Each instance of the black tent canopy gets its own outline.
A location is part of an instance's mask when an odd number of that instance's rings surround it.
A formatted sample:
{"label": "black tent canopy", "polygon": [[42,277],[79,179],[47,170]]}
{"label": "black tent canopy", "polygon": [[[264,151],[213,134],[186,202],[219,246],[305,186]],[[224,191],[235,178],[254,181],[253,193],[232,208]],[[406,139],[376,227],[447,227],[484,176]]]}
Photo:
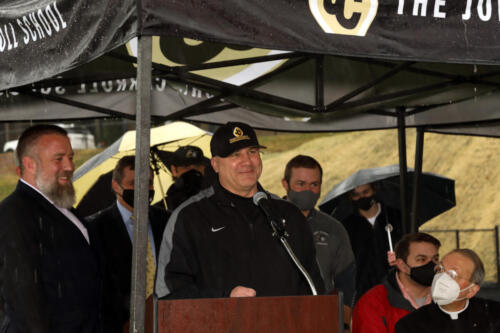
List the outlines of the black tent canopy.
{"label": "black tent canopy", "polygon": [[[7,89],[0,93],[0,121],[71,119],[92,118],[118,115],[131,118],[135,117],[136,59],[124,44],[135,36],[160,35],[154,52],[172,60],[172,66],[154,60],[152,78],[152,116],[162,119],[184,119],[220,124],[228,120],[243,120],[258,128],[288,131],[336,131],[393,128],[398,126],[397,117],[404,114],[406,127],[491,121],[499,118],[496,101],[500,83],[496,41],[498,37],[491,33],[500,23],[498,4],[487,1],[471,7],[470,1],[431,4],[426,2],[402,1],[388,3],[375,0],[366,0],[355,6],[343,1],[332,4],[317,0],[298,3],[278,0],[271,3],[222,1],[212,5],[196,0],[182,5],[176,1],[142,0],[98,1],[39,1],[36,6],[23,0],[10,0],[0,15],[0,90]],[[281,66],[244,84],[227,83],[204,74],[214,68],[234,68],[245,65],[268,63],[273,60],[283,60]],[[243,52],[253,47],[288,50],[284,53],[249,56]],[[213,57],[228,48],[241,51],[218,61]],[[187,43],[185,37],[203,40],[200,44]]]}
{"label": "black tent canopy", "polygon": [[[289,52],[280,54],[170,67],[157,63],[153,63],[152,96],[152,116],[161,119],[181,118],[203,122],[222,123],[228,120],[243,120],[258,128],[286,131],[338,131],[393,128],[397,127],[397,109],[404,107],[406,126],[411,127],[494,120],[500,118],[496,104],[500,83],[500,72],[497,66],[458,64],[424,63],[315,55]],[[138,59],[127,54],[126,48],[122,47],[88,64],[50,79],[11,89],[0,96],[0,121],[17,121],[20,115],[33,120],[93,118],[117,115],[132,118],[135,114],[135,90],[137,85],[134,64]],[[203,73],[214,68],[223,69],[235,64],[248,66],[277,59],[283,63],[275,69],[240,85],[212,79]],[[211,46],[216,44],[202,43]]]}
{"label": "black tent canopy", "polygon": [[200,0],[186,2],[150,0],[111,0],[99,1],[77,0],[42,0],[35,3],[24,0],[10,0],[3,3],[0,18],[0,41],[1,67],[0,90],[45,79],[88,62],[126,42],[135,36],[178,36],[219,43],[312,53],[401,60],[488,64],[498,64],[499,36],[491,32],[497,30],[500,23],[498,5],[496,1],[455,1],[439,2],[402,0],[396,1],[365,0],[357,3],[342,1],[331,3],[319,0],[297,1],[277,0],[266,3],[260,0],[207,2]]}
{"label": "black tent canopy", "polygon": [[[0,121],[72,119],[120,115],[136,119],[137,136],[136,195],[135,202],[137,221],[134,232],[134,269],[131,330],[142,330],[145,277],[137,267],[146,255],[146,203],[147,189],[150,116],[167,119],[181,118],[216,123],[242,119],[259,128],[295,131],[335,131],[398,127],[400,135],[400,156],[406,156],[404,128],[412,125],[421,129],[419,138],[423,143],[423,127],[430,126],[435,130],[450,123],[457,128],[480,122],[485,125],[498,122],[496,103],[499,85],[499,35],[493,33],[500,25],[500,9],[495,1],[390,1],[364,0],[360,2],[310,0],[301,2],[282,0],[217,1],[97,0],[8,0],[1,5],[0,22]],[[191,55],[185,64],[170,67],[153,61],[152,35],[182,44],[183,38],[233,45],[235,49],[249,47],[290,51],[266,56],[209,63],[204,60],[195,65]],[[280,59],[289,59],[275,70],[240,85],[219,81],[200,75],[200,71],[218,66],[237,65]],[[134,37],[138,37],[137,58],[123,51],[123,45]],[[406,168],[406,159],[401,161],[403,182]],[[207,54],[208,47],[192,54]]]}

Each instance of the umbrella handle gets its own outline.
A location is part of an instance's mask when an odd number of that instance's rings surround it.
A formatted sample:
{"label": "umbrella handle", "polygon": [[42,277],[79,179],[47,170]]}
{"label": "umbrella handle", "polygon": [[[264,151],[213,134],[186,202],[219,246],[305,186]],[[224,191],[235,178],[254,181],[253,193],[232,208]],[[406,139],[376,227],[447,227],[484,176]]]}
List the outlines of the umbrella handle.
{"label": "umbrella handle", "polygon": [[389,247],[390,251],[393,252],[393,246],[392,241],[391,232],[393,229],[392,225],[391,224],[387,224],[385,228],[386,232],[387,232]]}

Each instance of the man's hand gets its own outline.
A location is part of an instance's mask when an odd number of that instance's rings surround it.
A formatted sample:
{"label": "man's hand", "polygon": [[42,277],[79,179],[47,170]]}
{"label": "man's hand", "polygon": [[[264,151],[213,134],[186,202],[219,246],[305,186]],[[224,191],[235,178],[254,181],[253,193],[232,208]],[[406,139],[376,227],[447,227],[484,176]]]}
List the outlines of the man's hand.
{"label": "man's hand", "polygon": [[235,286],[237,287],[233,288],[230,294],[230,297],[254,297],[256,296],[256,292],[254,289],[241,286]]}
{"label": "man's hand", "polygon": [[387,258],[389,266],[394,266],[396,263],[396,257],[395,252],[389,251],[387,253]]}

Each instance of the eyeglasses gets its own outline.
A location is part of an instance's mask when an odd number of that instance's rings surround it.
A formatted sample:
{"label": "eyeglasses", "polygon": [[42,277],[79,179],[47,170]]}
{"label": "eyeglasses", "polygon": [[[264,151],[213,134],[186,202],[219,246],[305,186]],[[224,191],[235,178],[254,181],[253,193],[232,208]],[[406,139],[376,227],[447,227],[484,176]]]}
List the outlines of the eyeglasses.
{"label": "eyeglasses", "polygon": [[444,272],[448,274],[451,278],[455,280],[462,279],[467,281],[471,281],[468,278],[460,277],[456,271],[452,269],[446,270],[442,264],[443,263],[439,263],[439,264],[435,266],[434,271],[437,275],[437,273],[442,273]]}

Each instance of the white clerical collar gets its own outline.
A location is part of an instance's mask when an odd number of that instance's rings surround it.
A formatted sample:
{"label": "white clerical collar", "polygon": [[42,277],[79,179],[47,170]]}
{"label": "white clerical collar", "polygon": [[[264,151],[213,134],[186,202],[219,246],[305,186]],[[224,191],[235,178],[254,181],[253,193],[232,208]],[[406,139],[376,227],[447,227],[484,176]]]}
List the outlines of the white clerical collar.
{"label": "white clerical collar", "polygon": [[462,312],[466,310],[469,304],[469,299],[467,299],[466,302],[466,304],[464,308],[458,311],[448,311],[444,309],[439,305],[438,306],[442,311],[450,316],[452,320],[454,320],[458,319],[458,315]]}

